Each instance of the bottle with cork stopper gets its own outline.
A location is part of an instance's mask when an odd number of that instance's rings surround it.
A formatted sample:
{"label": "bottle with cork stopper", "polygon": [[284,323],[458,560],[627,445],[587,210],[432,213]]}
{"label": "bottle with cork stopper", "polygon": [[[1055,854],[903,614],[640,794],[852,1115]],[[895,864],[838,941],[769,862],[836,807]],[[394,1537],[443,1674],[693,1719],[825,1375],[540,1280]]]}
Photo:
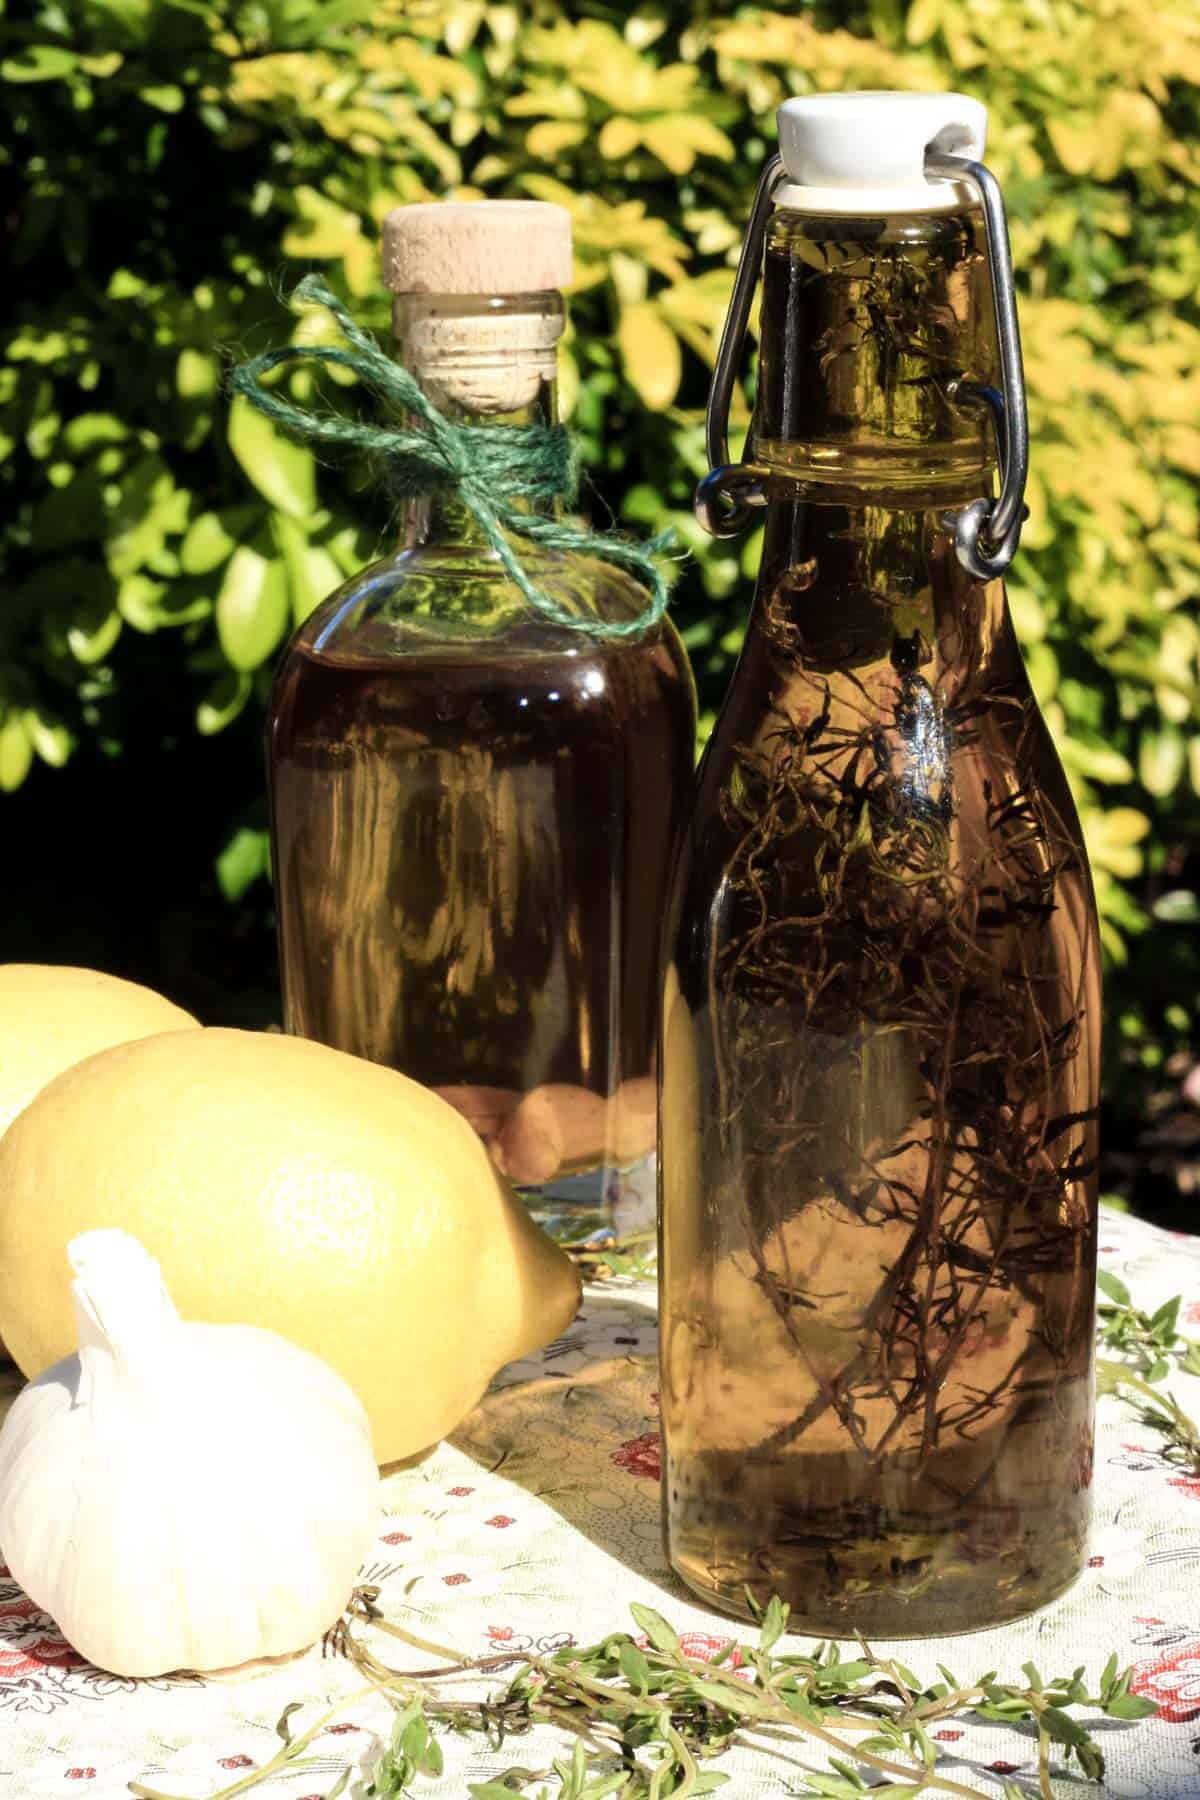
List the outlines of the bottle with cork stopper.
{"label": "bottle with cork stopper", "polygon": [[[399,545],[334,592],[297,631],[277,674],[268,723],[268,757],[285,1028],[405,1072],[440,1093],[472,1122],[498,1165],[550,1228],[572,1236],[602,1224],[626,1231],[652,1219],[659,932],[670,858],[691,781],[696,703],[685,651],[671,622],[648,611],[645,587],[612,561],[554,541],[559,482],[528,460],[530,446],[556,445],[556,355],[572,268],[570,218],[563,208],[530,200],[403,206],[385,220],[383,260],[400,360],[454,437],[445,480],[400,483]],[[512,540],[524,579],[516,580],[468,493],[470,482],[496,485],[545,532]]]}

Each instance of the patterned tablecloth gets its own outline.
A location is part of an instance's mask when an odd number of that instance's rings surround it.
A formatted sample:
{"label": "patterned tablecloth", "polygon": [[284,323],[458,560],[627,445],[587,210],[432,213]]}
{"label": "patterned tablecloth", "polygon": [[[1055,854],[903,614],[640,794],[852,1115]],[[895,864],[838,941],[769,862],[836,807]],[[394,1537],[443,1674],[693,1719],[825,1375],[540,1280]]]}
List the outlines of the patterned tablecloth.
{"label": "patterned tablecloth", "polygon": [[[629,1626],[628,1602],[645,1601],[673,1619],[691,1655],[709,1655],[738,1628],[691,1601],[666,1570],[659,1537],[654,1292],[649,1284],[618,1280],[590,1289],[573,1329],[538,1358],[507,1368],[464,1428],[423,1462],[388,1476],[374,1555],[361,1578],[380,1586],[382,1607],[400,1623],[469,1654],[590,1641]],[[1159,1703],[1159,1716],[1138,1723],[1099,1719],[1095,1732],[1109,1763],[1105,1795],[1160,1800],[1200,1796],[1200,1483],[1163,1460],[1157,1439],[1121,1401],[1101,1401],[1096,1460],[1097,1513],[1088,1567],[1070,1594],[1027,1621],[949,1644],[909,1643],[903,1659],[927,1680],[939,1659],[969,1675],[989,1666],[1012,1678],[1028,1658],[1054,1675],[1083,1663],[1097,1675],[1111,1648],[1137,1667],[1135,1689]],[[317,1650],[250,1680],[212,1681],[184,1677],[138,1682],[110,1677],[80,1662],[54,1625],[0,1569],[0,1795],[122,1800],[132,1779],[195,1800],[218,1792],[276,1753],[276,1722],[288,1701],[305,1702],[293,1725],[363,1686],[354,1670]],[[1102,1265],[1122,1274],[1142,1307],[1183,1293],[1182,1329],[1200,1331],[1200,1244],[1106,1212],[1101,1231]],[[1032,1739],[1016,1729],[960,1720],[935,1732],[946,1773],[997,1797],[1006,1776],[1034,1798],[1037,1792]],[[371,1696],[340,1714],[318,1740],[320,1764],[260,1790],[292,1800],[324,1800],[346,1765],[367,1765],[391,1718],[386,1701]],[[454,1795],[514,1762],[546,1767],[545,1746],[527,1738],[496,1753],[468,1739],[445,1739],[446,1772],[414,1790],[435,1797]],[[737,1797],[802,1793],[806,1751],[736,1751],[721,1765],[734,1775],[724,1792]],[[1174,1375],[1173,1386],[1188,1410],[1200,1409],[1200,1379]],[[1059,1795],[1098,1793],[1075,1775],[1054,1782]],[[380,1647],[389,1660],[406,1651],[394,1642]]]}

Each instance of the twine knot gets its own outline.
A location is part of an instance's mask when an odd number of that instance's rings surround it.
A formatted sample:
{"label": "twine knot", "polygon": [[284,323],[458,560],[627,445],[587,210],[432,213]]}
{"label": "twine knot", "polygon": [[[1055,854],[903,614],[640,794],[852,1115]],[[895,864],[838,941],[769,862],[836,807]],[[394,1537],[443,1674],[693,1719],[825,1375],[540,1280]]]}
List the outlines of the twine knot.
{"label": "twine knot", "polygon": [[[524,510],[529,503],[574,502],[578,487],[577,459],[571,434],[560,424],[517,427],[461,424],[440,412],[411,373],[384,352],[371,334],[362,329],[319,276],[309,274],[300,281],[293,297],[321,305],[334,317],[349,347],[297,344],[270,350],[237,365],[231,373],[231,388],[281,429],[302,440],[348,446],[383,458],[400,497],[420,497],[453,491],[478,522],[505,570],[535,610],[559,624],[601,640],[640,636],[661,620],[667,608],[667,584],[652,554],[664,546],[660,537],[643,546],[612,532],[595,532],[580,523]],[[632,619],[615,621],[577,613],[559,603],[533,580],[511,543],[514,536],[543,549],[596,557],[633,574],[649,589],[646,607]],[[417,423],[385,424],[351,420],[331,413],[308,411],[263,385],[263,377],[285,364],[302,362],[343,366]]]}

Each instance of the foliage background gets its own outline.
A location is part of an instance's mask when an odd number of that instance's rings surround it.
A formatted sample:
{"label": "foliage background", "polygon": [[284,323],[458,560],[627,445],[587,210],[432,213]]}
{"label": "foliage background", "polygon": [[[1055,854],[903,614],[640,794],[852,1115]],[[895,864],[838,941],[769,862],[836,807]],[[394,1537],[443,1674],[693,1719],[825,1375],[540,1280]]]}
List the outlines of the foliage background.
{"label": "foliage background", "polygon": [[694,554],[675,602],[710,716],[738,651],[757,546],[710,545],[693,526],[688,497],[703,464],[701,406],[737,247],[780,98],[810,89],[961,87],[991,107],[990,161],[1004,184],[1012,220],[1035,448],[1030,520],[1009,592],[1036,685],[1080,800],[1099,889],[1110,968],[1110,1083],[1118,1154],[1151,1115],[1149,1170],[1179,1122],[1172,1092],[1194,1061],[1200,814],[1198,477],[1200,12],[1186,0],[884,0],[780,10],[692,0],[626,5],[415,0],[29,0],[0,18],[6,302],[0,382],[0,818],[8,851],[0,924],[5,955],[93,961],[163,986],[210,1019],[261,1022],[275,1006],[258,741],[272,663],[291,622],[387,541],[387,504],[222,400],[222,359],[323,324],[287,316],[278,297],[306,267],[319,267],[380,332],[388,326],[375,268],[379,223],[391,206],[440,195],[522,195],[561,200],[576,221],[577,275],[564,391],[593,473],[593,512],[652,529],[671,523]]}

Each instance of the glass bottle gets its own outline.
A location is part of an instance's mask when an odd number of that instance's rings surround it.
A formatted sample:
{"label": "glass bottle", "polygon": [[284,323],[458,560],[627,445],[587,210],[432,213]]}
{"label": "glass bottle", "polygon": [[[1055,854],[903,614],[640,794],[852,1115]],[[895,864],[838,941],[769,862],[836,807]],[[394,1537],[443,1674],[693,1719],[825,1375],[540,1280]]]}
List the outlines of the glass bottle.
{"label": "glass bottle", "polygon": [[778,1592],[799,1629],[823,1635],[912,1636],[978,1628],[1023,1614],[1061,1592],[1083,1565],[1090,1504],[1100,986],[1093,896],[1075,809],[1022,664],[998,571],[1015,546],[978,543],[981,577],[961,541],[993,505],[992,411],[1015,459],[1024,409],[1018,380],[999,408],[992,272],[974,181],[926,180],[926,145],[983,151],[984,109],[957,96],[851,94],[786,102],[780,118],[785,181],[765,229],[760,369],[747,466],[713,474],[728,494],[766,502],[762,565],[743,652],[702,765],[668,912],[661,1064],[661,1308],[665,1534],[671,1563],[691,1588],[736,1614]]}
{"label": "glass bottle", "polygon": [[[268,725],[269,784],[285,1029],[393,1067],[437,1090],[467,1116],[543,1222],[568,1232],[652,1221],[659,937],[668,863],[694,761],[695,697],[684,648],[667,620],[629,638],[605,639],[593,627],[640,617],[648,596],[624,571],[591,557],[516,544],[530,580],[579,623],[561,624],[541,614],[506,573],[468,506],[452,489],[401,503],[400,547],[333,592],[296,633],[277,672]],[[569,215],[535,201],[403,207],[385,225],[385,262],[401,359],[442,413],[465,425],[522,427],[555,421],[556,350],[571,263]]]}

